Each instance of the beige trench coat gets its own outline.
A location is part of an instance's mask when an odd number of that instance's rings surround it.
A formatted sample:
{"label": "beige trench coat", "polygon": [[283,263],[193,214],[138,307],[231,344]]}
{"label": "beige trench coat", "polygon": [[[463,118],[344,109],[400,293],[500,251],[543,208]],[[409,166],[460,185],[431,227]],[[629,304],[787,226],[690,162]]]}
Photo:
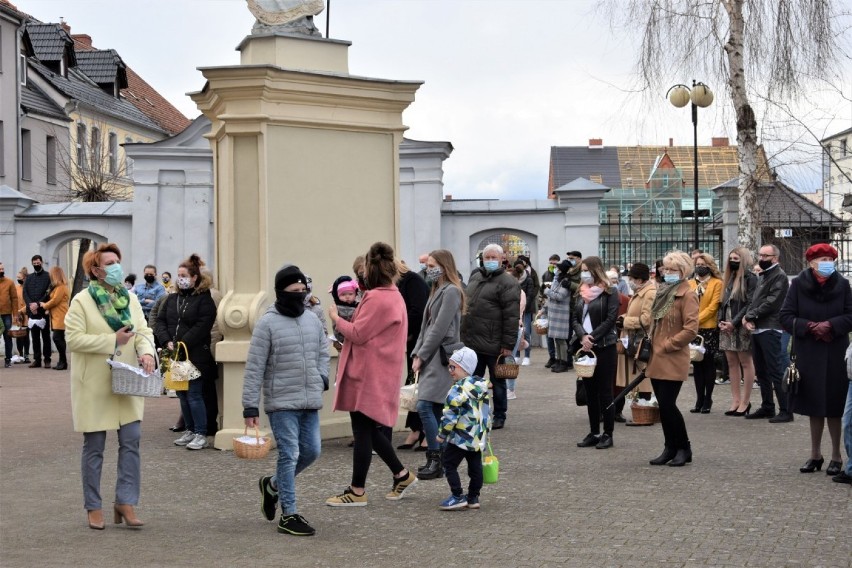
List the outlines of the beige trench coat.
{"label": "beige trench coat", "polygon": [[[65,319],[67,348],[70,354],[72,414],[75,432],[92,432],[116,430],[122,425],[143,419],[144,398],[112,394],[110,366],[105,362],[115,350],[115,333],[107,323],[87,289],[83,289],[73,299]],[[131,293],[130,298],[131,317],[136,334],[132,340],[119,348],[116,360],[132,365],[138,365],[137,357],[146,354],[154,355],[153,334],[146,321],[137,297]]]}
{"label": "beige trench coat", "polygon": [[656,323],[652,329],[652,355],[646,371],[647,376],[654,379],[658,379],[678,381],[687,381],[690,364],[688,344],[697,336],[699,305],[698,298],[686,281],[682,281],[676,293],[675,300],[668,314]]}
{"label": "beige trench coat", "polygon": [[[652,279],[630,298],[627,310],[624,316],[624,327],[619,337],[624,338],[639,330],[644,326],[645,330],[650,330],[651,323],[651,310],[656,294],[656,284]],[[620,346],[619,350],[616,386],[624,387],[636,376],[633,372],[633,359],[628,357],[625,351]],[[646,378],[638,386],[638,391],[644,393],[650,393],[652,389],[650,379]],[[637,370],[644,368],[645,364],[636,362]]]}

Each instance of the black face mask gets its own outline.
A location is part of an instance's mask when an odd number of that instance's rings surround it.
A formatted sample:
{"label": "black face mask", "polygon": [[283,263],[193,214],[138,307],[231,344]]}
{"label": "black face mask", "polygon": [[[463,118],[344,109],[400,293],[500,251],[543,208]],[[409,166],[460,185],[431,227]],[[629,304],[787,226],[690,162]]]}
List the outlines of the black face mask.
{"label": "black face mask", "polygon": [[35,272],[38,273],[42,272],[43,268],[43,266],[41,265],[34,265],[33,267]]}
{"label": "black face mask", "polygon": [[708,275],[711,272],[709,267],[705,266],[697,266],[699,267],[695,267],[695,274],[700,277],[704,277]]}
{"label": "black face mask", "polygon": [[150,284],[150,283],[154,283],[155,279],[155,276],[153,275],[145,275],[144,278],[145,281]]}
{"label": "black face mask", "polygon": [[24,280],[23,279],[19,279],[17,280],[18,284],[22,285],[24,282]]}
{"label": "black face mask", "polygon": [[4,271],[0,271],[0,278],[3,278],[5,276],[5,272]]}
{"label": "black face mask", "polygon": [[735,261],[729,260],[728,265],[731,271],[735,271],[739,270],[740,266],[740,261]]}
{"label": "black face mask", "polygon": [[770,268],[773,264],[773,262],[769,260],[759,260],[758,264],[762,270],[766,270]]}
{"label": "black face mask", "polygon": [[305,308],[304,301],[307,296],[307,292],[289,292],[276,290],[276,299],[275,306],[278,311],[283,315],[294,318],[299,317],[304,312]]}

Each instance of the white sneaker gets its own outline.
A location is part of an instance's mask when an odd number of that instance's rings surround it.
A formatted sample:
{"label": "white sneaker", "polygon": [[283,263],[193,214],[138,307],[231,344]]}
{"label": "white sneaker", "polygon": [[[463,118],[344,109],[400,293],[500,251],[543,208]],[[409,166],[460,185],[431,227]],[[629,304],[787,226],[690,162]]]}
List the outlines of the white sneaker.
{"label": "white sneaker", "polygon": [[187,429],[180,438],[174,441],[174,444],[178,446],[185,446],[195,439],[195,434]]}
{"label": "white sneaker", "polygon": [[177,398],[177,396],[178,396],[176,391],[171,389],[168,389],[167,392],[167,397],[172,398]]}
{"label": "white sneaker", "polygon": [[193,439],[185,445],[188,450],[200,450],[205,448],[208,444],[206,435],[200,434],[195,434]]}
{"label": "white sneaker", "polygon": [[517,398],[516,394],[514,390],[507,390],[507,399],[509,400],[513,400]]}
{"label": "white sneaker", "polygon": [[530,365],[530,361],[529,357],[524,357],[521,363],[521,366],[528,366]]}

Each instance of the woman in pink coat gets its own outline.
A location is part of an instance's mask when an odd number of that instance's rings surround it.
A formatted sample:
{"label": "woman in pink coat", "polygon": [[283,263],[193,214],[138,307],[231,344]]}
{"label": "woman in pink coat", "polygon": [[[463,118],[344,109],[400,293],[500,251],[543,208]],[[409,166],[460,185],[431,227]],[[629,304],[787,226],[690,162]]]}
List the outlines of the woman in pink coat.
{"label": "woman in pink coat", "polygon": [[389,427],[396,423],[399,412],[399,396],[406,349],[407,312],[404,301],[394,283],[398,275],[392,246],[379,242],[372,245],[366,257],[363,279],[367,289],[350,322],[340,318],[334,305],[329,308],[329,315],[334,325],[346,338],[338,365],[334,410],[349,411],[354,436],[353,469],[351,483],[342,494],[329,498],[325,504],[337,507],[367,505],[365,483],[374,450],[393,473],[393,488],[385,497],[390,500],[399,500],[416,481],[416,477],[399,462],[390,440],[382,433],[382,426]]}

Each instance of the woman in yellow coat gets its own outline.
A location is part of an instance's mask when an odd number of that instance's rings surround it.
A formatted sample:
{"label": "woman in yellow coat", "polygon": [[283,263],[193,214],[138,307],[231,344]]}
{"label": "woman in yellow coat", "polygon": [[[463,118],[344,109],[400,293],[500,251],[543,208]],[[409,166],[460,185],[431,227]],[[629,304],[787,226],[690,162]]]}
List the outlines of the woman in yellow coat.
{"label": "woman in yellow coat", "polygon": [[694,276],[689,282],[693,290],[697,293],[699,301],[699,327],[698,334],[702,337],[705,353],[702,360],[693,362],[693,375],[697,397],[695,405],[689,412],[694,413],[709,414],[712,406],[712,396],[715,384],[716,375],[715,356],[719,349],[718,312],[722,297],[723,284],[719,270],[712,256],[706,253],[701,253],[694,258],[695,271]]}
{"label": "woman in yellow coat", "polygon": [[58,353],[59,359],[53,370],[67,370],[65,331],[64,320],[69,308],[70,292],[66,275],[60,266],[54,266],[49,270],[50,281],[49,298],[47,302],[40,302],[41,307],[49,312],[52,339]]}
{"label": "woman in yellow coat", "polygon": [[153,372],[155,365],[152,330],[148,326],[137,298],[123,287],[124,275],[120,264],[121,254],[116,244],[101,244],[97,250],[88,252],[84,258],[83,269],[90,278],[89,286],[74,297],[65,320],[68,348],[71,353],[71,389],[73,422],[75,431],[84,433],[82,456],[82,476],[84,499],[90,529],[104,529],[100,489],[100,482],[106,431],[117,430],[119,443],[117,476],[115,492],[114,521],[136,527],[143,524],[135,515],[134,506],[138,503],[141,474],[139,447],[144,406],[144,398],[112,394],[110,367],[104,361],[115,352],[115,360],[131,365],[141,364],[146,373]]}

